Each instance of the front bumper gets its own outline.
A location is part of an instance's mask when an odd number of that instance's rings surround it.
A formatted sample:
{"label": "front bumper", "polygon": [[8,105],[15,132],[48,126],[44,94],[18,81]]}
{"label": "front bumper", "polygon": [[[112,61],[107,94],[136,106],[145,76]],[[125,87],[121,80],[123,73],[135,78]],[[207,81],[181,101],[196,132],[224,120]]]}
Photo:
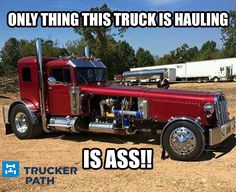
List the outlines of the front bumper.
{"label": "front bumper", "polygon": [[216,128],[209,129],[209,146],[213,146],[222,142],[230,136],[234,134],[235,130],[235,120],[233,117],[233,119],[229,121],[225,124],[219,127],[214,127]]}

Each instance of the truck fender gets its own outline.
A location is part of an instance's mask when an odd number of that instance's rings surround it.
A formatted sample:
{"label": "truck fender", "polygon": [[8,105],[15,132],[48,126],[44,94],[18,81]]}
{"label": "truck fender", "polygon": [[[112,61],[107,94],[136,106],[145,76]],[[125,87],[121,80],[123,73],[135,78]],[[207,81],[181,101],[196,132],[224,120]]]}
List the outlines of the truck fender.
{"label": "truck fender", "polygon": [[183,117],[176,117],[178,118],[173,118],[169,120],[169,122],[165,125],[161,134],[160,141],[160,143],[164,151],[163,144],[163,136],[165,132],[171,124],[172,124],[179,121],[186,121],[192,123],[198,127],[204,135],[205,131],[201,125],[196,121],[194,119]]}
{"label": "truck fender", "polygon": [[21,104],[25,106],[28,111],[30,115],[32,124],[34,124],[34,125],[38,123],[38,119],[36,115],[36,111],[37,113],[38,111],[34,104],[31,102],[27,100],[19,100],[14,102],[10,105],[8,113],[8,121],[9,121],[12,109],[14,109],[12,108],[18,104]]}

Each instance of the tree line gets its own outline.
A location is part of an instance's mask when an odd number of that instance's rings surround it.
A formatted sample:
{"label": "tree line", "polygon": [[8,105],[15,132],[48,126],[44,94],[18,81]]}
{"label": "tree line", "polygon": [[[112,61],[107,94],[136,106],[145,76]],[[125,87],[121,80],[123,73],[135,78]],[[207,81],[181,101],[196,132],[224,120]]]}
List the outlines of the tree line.
{"label": "tree line", "polygon": [[[115,74],[119,74],[130,69],[130,67],[140,67],[178,63],[182,63],[192,61],[197,61],[222,58],[236,57],[236,11],[230,11],[230,26],[221,30],[223,46],[222,48],[218,48],[216,42],[212,41],[207,41],[199,48],[195,46],[194,47],[190,47],[185,43],[179,47],[160,57],[152,55],[150,51],[140,47],[136,52],[129,43],[123,40],[116,40],[117,36],[122,37],[129,28],[101,27],[82,27],[74,28],[74,32],[80,36],[80,40],[68,41],[64,47],[60,47],[59,41],[54,41],[50,39],[44,39],[42,44],[44,56],[59,57],[69,56],[71,55],[84,56],[84,47],[89,44],[91,55],[102,60],[107,66],[108,70],[108,78],[112,79]],[[30,40],[22,39],[17,39],[12,37],[5,42],[4,46],[0,52],[0,75],[5,75],[15,73],[17,69],[17,62],[19,58],[35,55],[35,39]],[[92,8],[91,11],[111,11],[109,7],[105,4],[100,7]]]}

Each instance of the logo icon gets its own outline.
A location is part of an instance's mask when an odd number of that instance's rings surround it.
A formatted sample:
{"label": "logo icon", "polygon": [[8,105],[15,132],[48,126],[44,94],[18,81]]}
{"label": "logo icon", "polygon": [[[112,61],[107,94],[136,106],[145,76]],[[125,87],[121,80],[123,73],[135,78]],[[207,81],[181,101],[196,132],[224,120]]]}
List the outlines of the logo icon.
{"label": "logo icon", "polygon": [[19,177],[19,161],[2,161],[2,177],[9,178],[15,178]]}

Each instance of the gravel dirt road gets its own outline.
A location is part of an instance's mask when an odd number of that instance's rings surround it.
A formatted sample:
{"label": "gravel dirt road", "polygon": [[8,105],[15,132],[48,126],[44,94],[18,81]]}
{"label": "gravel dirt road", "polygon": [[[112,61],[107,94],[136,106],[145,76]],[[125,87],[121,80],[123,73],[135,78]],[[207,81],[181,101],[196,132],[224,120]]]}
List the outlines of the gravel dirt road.
{"label": "gravel dirt road", "polygon": [[[195,191],[203,192],[222,191],[236,191],[236,137],[232,137],[225,141],[222,146],[214,150],[205,152],[198,161],[192,162],[180,162],[169,159],[161,160],[161,149],[154,137],[149,135],[127,136],[129,137],[100,134],[82,134],[74,135],[61,133],[59,134],[49,134],[38,139],[28,140],[19,140],[14,135],[4,136],[0,136],[0,160],[19,160],[21,170],[20,178],[14,179],[4,178],[0,177],[0,191],[98,191],[168,191],[172,192]],[[98,170],[82,170],[82,149],[85,147],[90,148],[99,147],[104,153],[106,148],[112,147],[117,148],[146,148],[150,147],[154,149],[154,168],[150,170],[106,170],[102,169]],[[78,167],[78,171],[77,175],[55,175],[55,185],[25,185],[25,176],[24,166],[74,166]],[[236,116],[236,83],[215,83],[197,84],[188,83],[172,85],[170,89],[182,89],[212,91],[220,90],[224,91],[228,99],[229,105],[229,111],[232,116]],[[18,93],[0,93],[0,107],[17,99]],[[3,128],[2,115],[0,112],[0,128]]]}

